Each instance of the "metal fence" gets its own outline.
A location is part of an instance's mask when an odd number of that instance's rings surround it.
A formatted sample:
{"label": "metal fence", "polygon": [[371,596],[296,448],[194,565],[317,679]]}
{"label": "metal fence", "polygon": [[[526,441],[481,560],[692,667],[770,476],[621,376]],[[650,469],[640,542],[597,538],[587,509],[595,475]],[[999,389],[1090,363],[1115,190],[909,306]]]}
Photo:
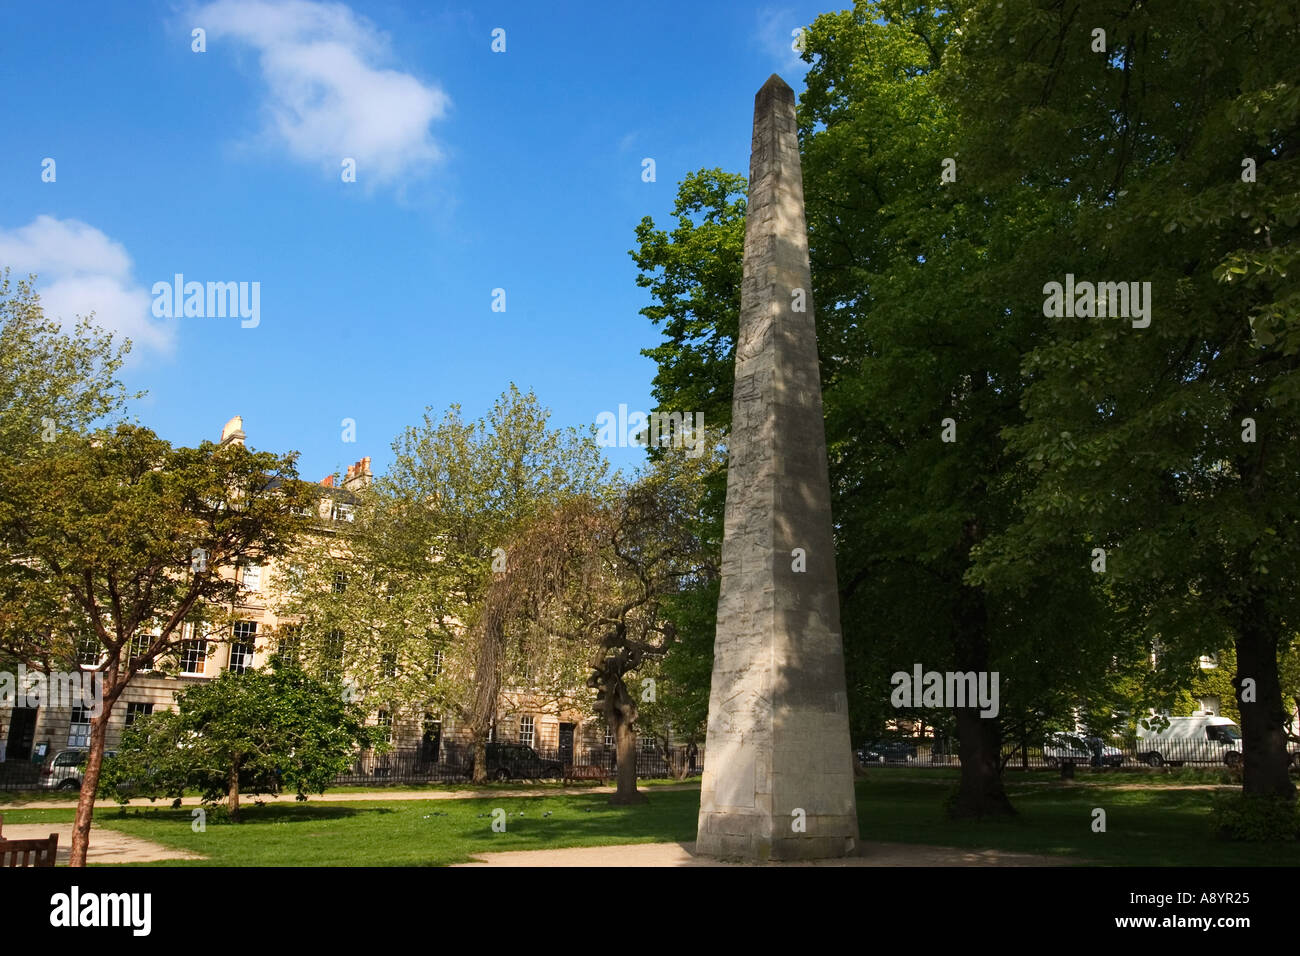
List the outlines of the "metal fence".
{"label": "metal fence", "polygon": [[0,764],[0,790],[34,790],[40,787],[42,779],[41,775],[42,765],[25,760],[20,761],[8,760]]}
{"label": "metal fence", "polygon": [[[1240,743],[1208,740],[1150,740],[1106,741],[1060,738],[1027,745],[1008,744],[1001,753],[1004,770],[1056,769],[1066,764],[1098,770],[1149,770],[1169,767],[1232,768],[1241,764]],[[457,740],[430,746],[396,748],[384,753],[365,751],[357,755],[350,769],[335,779],[334,786],[365,786],[443,782],[465,782],[472,779],[473,747]],[[558,779],[564,767],[596,765],[613,777],[618,767],[615,748],[578,746],[562,751],[530,748],[525,753],[518,742],[500,740],[489,755],[488,774],[491,779],[520,780]],[[961,766],[959,742],[929,738],[895,738],[855,748],[857,760],[864,767],[952,768]],[[703,771],[703,751],[679,747],[668,754],[661,748],[637,751],[637,777],[643,779],[665,779],[677,776],[698,777]],[[44,764],[23,760],[0,762],[0,790],[36,790],[57,779],[43,774]],[[1292,772],[1300,772],[1300,743],[1290,743]]]}
{"label": "metal fence", "polygon": [[[464,782],[473,778],[473,745],[453,740],[435,747],[395,748],[386,752],[365,751],[358,755],[351,769],[334,780],[336,786],[438,782]],[[563,750],[534,748],[514,741],[497,740],[488,754],[488,777],[501,780],[536,780],[561,778],[564,768],[576,766],[599,766],[613,777],[617,769],[617,755],[613,747],[576,747]],[[702,754],[697,751],[694,755],[685,747],[673,748],[671,757],[660,748],[654,751],[637,750],[637,777],[644,779],[664,779],[676,776],[675,769],[681,768],[685,777],[698,776],[703,770]]]}
{"label": "metal fence", "polygon": [[[1234,768],[1241,765],[1240,741],[1221,741],[1206,739],[1147,739],[1114,741],[1070,735],[1072,739],[1057,738],[1031,744],[1022,743],[1004,744],[1000,756],[1005,770],[1057,769],[1067,764],[1098,769],[1160,769],[1165,767]],[[931,738],[895,738],[875,742],[856,748],[856,758],[861,766],[918,767],[958,767],[961,761],[959,741],[953,740],[935,740]],[[1292,770],[1300,770],[1300,743],[1292,743],[1288,746]]]}

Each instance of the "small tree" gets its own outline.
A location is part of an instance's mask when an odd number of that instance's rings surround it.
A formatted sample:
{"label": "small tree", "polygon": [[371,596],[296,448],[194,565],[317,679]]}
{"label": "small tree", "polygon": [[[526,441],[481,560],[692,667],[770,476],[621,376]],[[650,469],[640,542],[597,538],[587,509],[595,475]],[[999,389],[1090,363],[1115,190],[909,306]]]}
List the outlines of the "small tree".
{"label": "small tree", "polygon": [[122,803],[134,796],[180,798],[186,790],[199,790],[206,804],[225,799],[231,820],[238,823],[241,792],[257,795],[292,791],[303,801],[309,793],[322,794],[333,779],[349,767],[356,747],[383,746],[377,728],[366,727],[361,707],[347,702],[340,684],[315,679],[291,662],[275,658],[270,669],[237,674],[228,671],[214,681],[192,687],[178,696],[178,712],[161,712],[138,721],[124,736],[120,753],[106,764],[99,788],[101,795],[113,795]]}
{"label": "small tree", "polygon": [[122,425],[87,436],[60,435],[53,450],[37,460],[0,460],[0,572],[0,643],[20,659],[50,661],[75,668],[85,642],[98,649],[96,669],[103,673],[103,707],[91,722],[88,758],[71,846],[71,865],[84,866],[109,721],[115,705],[136,675],[162,657],[178,654],[196,617],[231,604],[239,593],[232,571],[241,560],[261,562],[283,556],[293,547],[307,520],[295,514],[312,504],[311,491],[295,478],[294,456],[255,452],[236,444],[174,448],[145,427]]}

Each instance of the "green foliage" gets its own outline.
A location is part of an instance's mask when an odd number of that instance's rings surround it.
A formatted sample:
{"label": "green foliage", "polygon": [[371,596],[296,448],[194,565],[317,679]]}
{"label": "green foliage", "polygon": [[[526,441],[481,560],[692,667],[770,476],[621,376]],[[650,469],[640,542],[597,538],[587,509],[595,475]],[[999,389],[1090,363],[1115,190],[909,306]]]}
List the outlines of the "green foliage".
{"label": "green foliage", "polygon": [[12,559],[0,562],[0,642],[18,653],[72,666],[83,640],[90,636],[101,646],[110,702],[138,670],[174,650],[181,639],[181,623],[232,602],[239,592],[232,575],[221,575],[241,561],[263,562],[286,554],[305,524],[293,511],[312,501],[306,488],[295,479],[294,456],[251,451],[239,445],[175,448],[144,427],[124,424],[87,435],[66,434],[42,459],[0,461],[0,548]]}
{"label": "green foliage", "polygon": [[54,450],[57,436],[82,433],[120,411],[128,400],[141,395],[128,395],[116,376],[132,346],[129,339],[116,346],[110,333],[97,328],[90,317],[81,318],[65,332],[57,319],[46,318],[30,280],[21,280],[11,285],[7,267],[0,277],[0,447],[9,461],[41,456]]}
{"label": "green foliage", "polygon": [[429,412],[394,442],[395,462],[369,489],[355,492],[355,521],[327,528],[296,556],[275,599],[278,614],[305,619],[299,650],[308,669],[320,674],[345,670],[360,698],[396,713],[446,712],[468,721],[486,698],[479,692],[485,680],[504,680],[508,686],[533,686],[558,701],[584,697],[584,654],[533,629],[521,627],[482,661],[484,633],[477,631],[498,566],[513,567],[518,546],[532,524],[551,515],[567,500],[605,495],[607,466],[592,433],[554,428],[535,395],[510,386],[484,418],[467,423],[454,404],[438,419]]}
{"label": "green foliage", "polygon": [[709,426],[725,430],[730,427],[743,253],[746,179],[716,168],[688,174],[679,186],[673,213],[678,223],[671,233],[657,228],[651,217],[644,217],[635,230],[639,248],[630,252],[640,271],[636,284],[650,290],[654,303],[640,312],[663,330],[664,343],[641,351],[658,365],[652,389],[658,410],[703,413]]}
{"label": "green foliage", "polygon": [[271,669],[237,674],[227,671],[213,681],[191,687],[177,697],[177,712],[165,711],[141,719],[125,732],[117,756],[106,762],[99,789],[100,795],[112,795],[123,803],[133,797],[177,797],[197,789],[205,802],[214,802],[228,795],[234,779],[243,793],[276,794],[287,790],[304,799],[308,793],[322,794],[331,781],[351,765],[356,747],[382,746],[380,728],[365,727],[362,709],[345,701],[340,685],[314,679],[294,664],[276,658]]}
{"label": "green foliage", "polygon": [[1293,800],[1271,795],[1253,795],[1238,793],[1217,793],[1214,798],[1212,813],[1213,824],[1220,839],[1237,841],[1274,843],[1300,840],[1300,806]]}

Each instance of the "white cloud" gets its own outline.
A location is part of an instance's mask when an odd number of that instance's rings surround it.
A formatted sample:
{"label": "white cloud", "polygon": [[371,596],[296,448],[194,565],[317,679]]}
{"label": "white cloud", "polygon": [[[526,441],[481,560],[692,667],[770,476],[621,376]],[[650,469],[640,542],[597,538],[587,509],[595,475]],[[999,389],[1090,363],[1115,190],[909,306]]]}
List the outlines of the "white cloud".
{"label": "white cloud", "polygon": [[763,7],[757,11],[755,37],[765,53],[775,61],[787,82],[794,84],[796,74],[801,78],[809,66],[793,48],[796,38],[793,31],[808,25],[806,20],[802,20],[788,8]]}
{"label": "white cloud", "polygon": [[10,266],[13,278],[24,278],[30,273],[37,273],[37,287],[45,314],[70,326],[78,316],[89,316],[93,311],[95,324],[131,338],[139,346],[167,353],[174,345],[175,323],[157,320],[151,313],[152,298],[147,289],[132,278],[132,260],[122,245],[94,227],[74,219],[60,220],[43,214],[25,226],[10,230],[0,228],[0,267]]}
{"label": "white cloud", "polygon": [[320,3],[307,0],[217,0],[196,9],[188,22],[207,30],[208,56],[217,51],[214,42],[227,38],[256,49],[266,90],[265,108],[269,135],[283,143],[296,159],[321,164],[338,176],[344,157],[356,159],[358,183],[388,183],[423,173],[443,155],[429,131],[430,123],[445,116],[451,100],[441,88],[383,64],[391,57],[387,36],[342,3]]}

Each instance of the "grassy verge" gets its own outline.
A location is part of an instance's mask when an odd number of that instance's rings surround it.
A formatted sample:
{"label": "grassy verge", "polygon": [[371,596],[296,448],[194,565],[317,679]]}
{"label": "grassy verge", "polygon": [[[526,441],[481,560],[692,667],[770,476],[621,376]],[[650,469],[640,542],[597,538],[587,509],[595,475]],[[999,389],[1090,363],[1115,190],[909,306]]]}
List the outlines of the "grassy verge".
{"label": "grassy verge", "polygon": [[[174,861],[150,865],[275,866],[443,865],[471,860],[475,854],[498,851],[694,840],[699,795],[692,791],[661,791],[652,802],[636,807],[611,807],[606,794],[521,798],[263,805],[246,807],[240,825],[210,823],[204,833],[193,833],[191,809],[104,810],[96,814],[97,825],[208,857],[202,861]],[[71,823],[73,810],[27,810],[6,814],[6,823]],[[505,833],[492,832],[492,811],[499,808],[507,814]]]}
{"label": "grassy verge", "polygon": [[[249,805],[242,825],[210,823],[205,833],[193,833],[190,809],[149,808],[124,812],[105,806],[95,816],[99,825],[208,857],[203,861],[175,861],[169,865],[214,865],[247,866],[445,865],[492,851],[694,840],[699,798],[698,790],[656,790],[645,805],[612,808],[605,793],[535,797]],[[1104,776],[1098,783],[1009,777],[1007,786],[1020,815],[1005,821],[952,822],[945,815],[943,802],[956,783],[955,776],[944,771],[884,771],[867,774],[857,785],[860,828],[863,840],[1044,854],[1083,864],[1177,866],[1300,865],[1300,844],[1274,845],[1230,843],[1213,839],[1208,811],[1214,791],[1153,786],[1129,790],[1118,785],[1134,782]],[[6,824],[72,822],[72,810],[6,811]],[[491,811],[499,807],[507,813],[506,833],[493,833]],[[1091,829],[1097,807],[1106,812],[1106,832]]]}

